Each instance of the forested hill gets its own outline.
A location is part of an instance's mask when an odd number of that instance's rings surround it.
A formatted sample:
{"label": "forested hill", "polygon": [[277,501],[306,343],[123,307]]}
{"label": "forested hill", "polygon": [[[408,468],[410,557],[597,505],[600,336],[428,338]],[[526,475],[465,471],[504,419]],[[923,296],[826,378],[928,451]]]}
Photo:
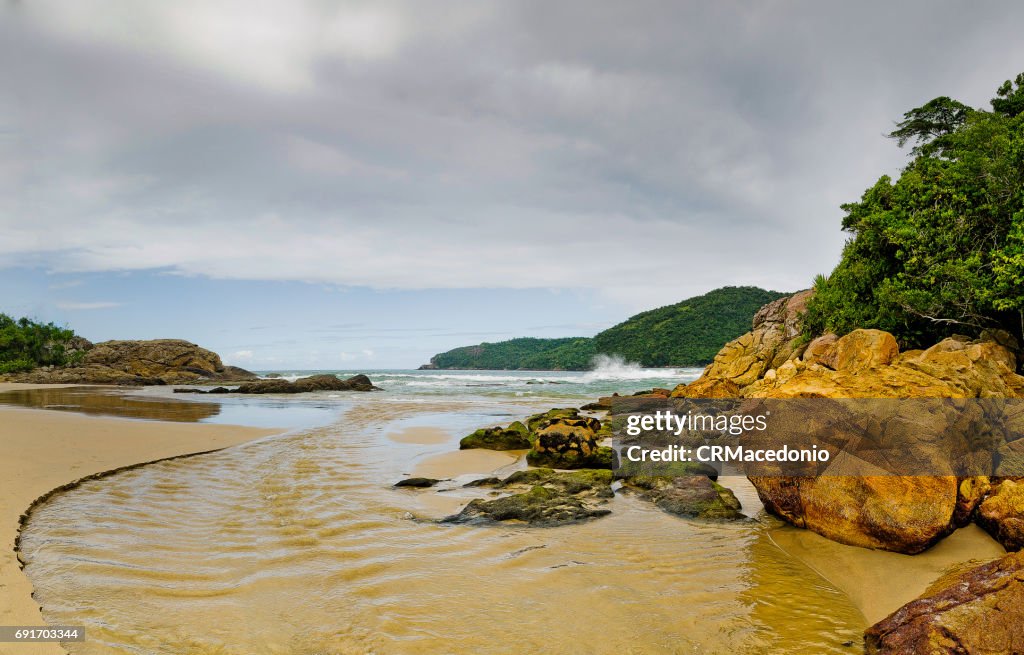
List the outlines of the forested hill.
{"label": "forested hill", "polygon": [[585,370],[590,368],[593,357],[599,354],[616,355],[645,366],[701,366],[709,363],[724,344],[750,330],[753,315],[763,305],[787,294],[750,287],[724,287],[672,305],[643,312],[590,338],[574,337],[553,339],[519,338],[497,343],[485,343],[457,348],[434,356],[426,368],[450,369],[545,370]]}

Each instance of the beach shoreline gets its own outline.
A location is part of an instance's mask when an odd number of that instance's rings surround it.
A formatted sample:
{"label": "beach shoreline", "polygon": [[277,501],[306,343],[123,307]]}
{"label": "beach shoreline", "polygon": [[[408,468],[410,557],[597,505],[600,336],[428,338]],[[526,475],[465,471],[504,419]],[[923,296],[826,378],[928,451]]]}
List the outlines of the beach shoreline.
{"label": "beach shoreline", "polygon": [[[39,607],[34,600],[32,586],[22,570],[15,550],[23,516],[40,500],[83,480],[156,461],[213,451],[282,432],[280,428],[261,428],[227,425],[140,420],[92,416],[51,410],[0,407],[0,444],[5,455],[0,461],[0,625],[44,625]],[[58,644],[22,644],[0,643],[0,655],[59,655],[65,652]],[[53,386],[0,383],[0,392]]]}

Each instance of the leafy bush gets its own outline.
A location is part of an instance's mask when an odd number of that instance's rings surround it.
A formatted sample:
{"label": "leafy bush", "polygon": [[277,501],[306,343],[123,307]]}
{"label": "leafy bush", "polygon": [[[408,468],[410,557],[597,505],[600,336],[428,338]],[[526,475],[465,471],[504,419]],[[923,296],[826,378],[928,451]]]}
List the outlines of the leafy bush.
{"label": "leafy bush", "polygon": [[953,333],[977,334],[988,328],[1003,328],[1021,337],[1024,330],[1024,74],[1000,86],[991,111],[972,109],[943,96],[907,113],[890,135],[902,144],[914,141],[913,158],[895,181],[884,175],[857,202],[844,205],[843,229],[851,234],[838,265],[829,276],[819,276],[804,322],[808,336],[828,331],[844,334],[855,328],[877,328],[893,332],[904,346],[922,346]]}

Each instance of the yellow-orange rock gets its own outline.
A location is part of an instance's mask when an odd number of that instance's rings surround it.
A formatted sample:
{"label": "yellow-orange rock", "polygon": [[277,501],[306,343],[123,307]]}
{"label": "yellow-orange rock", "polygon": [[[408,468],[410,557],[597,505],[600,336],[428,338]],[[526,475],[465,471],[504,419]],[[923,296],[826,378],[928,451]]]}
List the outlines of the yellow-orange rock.
{"label": "yellow-orange rock", "polygon": [[[812,292],[803,292],[765,306],[755,317],[754,330],[726,345],[699,379],[673,391],[673,397],[814,398],[1024,398],[1024,378],[1016,373],[1016,359],[1005,340],[948,338],[927,349],[900,353],[893,335],[877,330],[856,330],[844,336],[824,335],[801,349],[799,319]],[[784,520],[844,543],[909,553],[919,552],[972,518],[976,508],[980,517],[988,479],[959,479],[953,476],[931,477],[865,476],[751,477],[765,506]],[[1002,526],[1017,525],[1011,521],[1024,516],[1024,510],[992,500],[988,506],[994,512],[997,506],[1009,517],[999,520]],[[1000,450],[1006,462],[1024,460],[1024,446],[1011,442]]]}
{"label": "yellow-orange rock", "polygon": [[990,493],[978,507],[976,521],[1008,550],[1017,551],[1024,548],[1024,478],[1007,478],[995,483]]}
{"label": "yellow-orange rock", "polygon": [[896,340],[891,334],[880,330],[868,329],[859,329],[852,332],[834,342],[820,358],[820,363],[832,369],[853,373],[891,364],[898,356],[899,350]]}

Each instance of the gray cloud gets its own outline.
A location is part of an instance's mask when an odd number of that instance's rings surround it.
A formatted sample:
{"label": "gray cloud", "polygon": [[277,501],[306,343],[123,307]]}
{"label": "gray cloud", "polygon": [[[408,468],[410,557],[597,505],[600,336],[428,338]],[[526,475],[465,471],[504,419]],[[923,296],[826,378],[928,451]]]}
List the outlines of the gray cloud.
{"label": "gray cloud", "polygon": [[1024,4],[909,3],[445,2],[145,2],[25,0],[0,10],[0,228],[0,265],[33,264],[65,272],[154,268],[226,278],[281,279],[382,288],[590,287],[635,308],[670,302],[726,283],[748,283],[793,290],[834,265],[842,242],[838,204],[856,198],[881,172],[897,170],[904,155],[882,136],[903,111],[939,94],[983,106],[999,82],[1024,69]]}

